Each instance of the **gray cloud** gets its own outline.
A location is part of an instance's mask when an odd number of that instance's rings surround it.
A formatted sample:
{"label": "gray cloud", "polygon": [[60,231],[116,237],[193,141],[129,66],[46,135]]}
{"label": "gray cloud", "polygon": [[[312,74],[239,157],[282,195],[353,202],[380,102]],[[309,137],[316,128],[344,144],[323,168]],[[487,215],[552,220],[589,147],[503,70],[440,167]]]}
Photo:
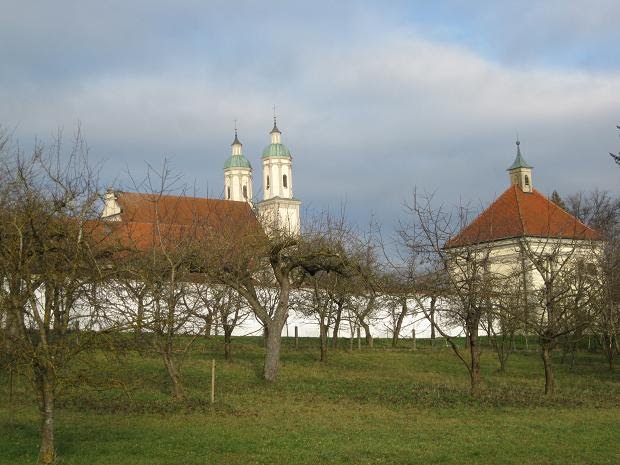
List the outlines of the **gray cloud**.
{"label": "gray cloud", "polygon": [[[219,195],[223,186],[222,165],[229,153],[233,120],[237,118],[245,153],[257,170],[261,148],[268,143],[272,104],[277,102],[284,142],[293,149],[296,195],[315,209],[338,208],[345,202],[353,219],[362,225],[373,211],[385,224],[393,224],[402,213],[401,205],[415,186],[436,192],[440,201],[455,202],[460,198],[477,204],[488,202],[507,187],[506,167],[513,161],[516,131],[520,131],[525,158],[535,166],[534,183],[546,194],[555,189],[566,193],[598,187],[618,192],[618,175],[605,153],[620,146],[614,126],[620,121],[620,71],[575,68],[503,62],[465,45],[427,36],[423,27],[407,27],[393,18],[394,13],[354,2],[335,5],[328,15],[325,5],[306,6],[289,20],[286,4],[245,3],[235,11],[225,3],[186,2],[175,9],[163,2],[89,4],[75,2],[69,7],[50,7],[31,15],[23,6],[0,19],[0,39],[15,46],[0,51],[8,69],[0,77],[0,120],[27,144],[35,134],[45,139],[60,125],[70,131],[81,120],[94,159],[105,159],[104,179],[127,183],[126,168],[140,174],[147,162],[158,166],[165,155],[190,184],[196,182],[200,194]],[[534,15],[530,22],[544,25],[557,19],[557,36],[575,19],[571,8],[562,14]],[[586,16],[577,33],[588,37],[590,24],[604,30],[608,24],[600,15]],[[506,50],[510,48],[511,29],[507,27]]]}

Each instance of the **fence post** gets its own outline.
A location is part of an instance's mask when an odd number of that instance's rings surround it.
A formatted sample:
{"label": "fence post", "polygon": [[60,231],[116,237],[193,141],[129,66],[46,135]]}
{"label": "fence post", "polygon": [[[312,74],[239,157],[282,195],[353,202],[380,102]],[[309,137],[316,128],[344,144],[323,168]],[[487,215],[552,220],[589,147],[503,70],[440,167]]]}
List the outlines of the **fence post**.
{"label": "fence post", "polygon": [[295,345],[295,349],[297,349],[299,348],[298,339],[298,328],[299,327],[295,326],[294,331]]}
{"label": "fence post", "polygon": [[412,328],[412,332],[413,348],[414,352],[417,348],[416,341],[416,333],[415,328]]}
{"label": "fence post", "polygon": [[213,404],[215,399],[215,359],[212,359],[211,376],[211,394],[210,398],[211,404]]}
{"label": "fence post", "polygon": [[357,327],[357,336],[358,346],[358,350],[361,350],[361,334],[360,327]]}

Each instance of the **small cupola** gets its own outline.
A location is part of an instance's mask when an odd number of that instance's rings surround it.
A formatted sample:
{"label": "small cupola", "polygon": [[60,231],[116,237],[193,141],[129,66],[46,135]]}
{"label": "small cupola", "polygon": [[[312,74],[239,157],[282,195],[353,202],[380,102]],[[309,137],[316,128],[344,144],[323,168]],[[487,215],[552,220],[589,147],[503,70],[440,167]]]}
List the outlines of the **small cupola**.
{"label": "small cupola", "polygon": [[515,159],[511,166],[506,170],[508,171],[511,185],[517,185],[524,192],[532,192],[533,187],[532,176],[532,167],[526,162],[521,153],[519,140],[516,141],[517,150],[517,154]]}

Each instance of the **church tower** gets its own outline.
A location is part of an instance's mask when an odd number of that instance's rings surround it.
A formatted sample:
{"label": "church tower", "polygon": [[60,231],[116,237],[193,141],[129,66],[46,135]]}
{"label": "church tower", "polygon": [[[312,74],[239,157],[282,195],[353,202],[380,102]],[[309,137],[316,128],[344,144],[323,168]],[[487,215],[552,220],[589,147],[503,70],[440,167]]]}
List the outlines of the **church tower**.
{"label": "church tower", "polygon": [[252,168],[249,161],[244,156],[242,150],[242,145],[238,138],[236,128],[235,130],[235,137],[232,146],[231,156],[227,160],[224,166],[225,188],[224,196],[226,200],[252,202]]}
{"label": "church tower", "polygon": [[264,199],[258,204],[259,214],[266,230],[295,235],[300,234],[300,209],[301,201],[293,197],[292,158],[290,151],[281,141],[281,133],[276,124],[276,118],[274,115],[274,126],[270,133],[271,143],[262,152],[263,178],[263,187]]}
{"label": "church tower", "polygon": [[532,166],[529,165],[521,155],[520,146],[520,141],[516,140],[517,151],[517,155],[512,165],[506,170],[508,171],[511,185],[518,185],[523,192],[531,193],[533,188],[532,181]]}

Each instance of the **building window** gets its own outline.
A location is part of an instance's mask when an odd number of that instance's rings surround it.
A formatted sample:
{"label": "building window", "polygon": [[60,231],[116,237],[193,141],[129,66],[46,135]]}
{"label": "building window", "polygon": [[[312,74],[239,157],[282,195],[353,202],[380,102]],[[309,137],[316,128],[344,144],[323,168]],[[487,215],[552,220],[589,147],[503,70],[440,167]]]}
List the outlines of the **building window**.
{"label": "building window", "polygon": [[247,199],[248,197],[247,190],[247,186],[244,185],[243,188],[243,195],[244,199]]}
{"label": "building window", "polygon": [[529,178],[526,174],[525,176],[525,186],[529,186],[530,184]]}
{"label": "building window", "polygon": [[267,175],[266,180],[266,189],[269,189],[270,188],[269,175]]}
{"label": "building window", "polygon": [[231,194],[230,187],[228,187],[227,190],[227,198],[229,199],[231,198]]}
{"label": "building window", "polygon": [[283,187],[286,188],[287,188],[287,175],[285,175],[287,174],[283,175]]}

